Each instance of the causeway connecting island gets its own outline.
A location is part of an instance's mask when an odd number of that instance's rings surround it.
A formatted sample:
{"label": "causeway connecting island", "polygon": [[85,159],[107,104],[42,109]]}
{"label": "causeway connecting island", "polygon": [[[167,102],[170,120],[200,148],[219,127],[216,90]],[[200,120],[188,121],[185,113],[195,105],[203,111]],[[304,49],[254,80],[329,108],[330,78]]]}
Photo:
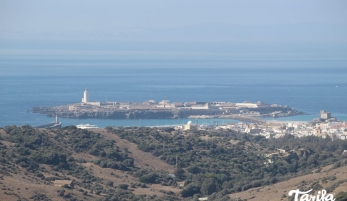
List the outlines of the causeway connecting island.
{"label": "causeway connecting island", "polygon": [[247,101],[241,103],[223,102],[199,102],[195,101],[189,102],[171,102],[168,100],[163,100],[159,102],[152,100],[141,102],[90,102],[89,99],[88,89],[85,89],[82,101],[78,103],[67,105],[47,107],[34,107],[31,112],[44,114],[48,116],[48,117],[57,116],[65,118],[87,118],[110,119],[168,119],[191,118],[225,118],[236,119],[255,122],[259,121],[258,117],[281,117],[298,115],[303,113],[287,106],[283,106],[276,104],[266,104],[260,101],[256,103],[254,103]]}

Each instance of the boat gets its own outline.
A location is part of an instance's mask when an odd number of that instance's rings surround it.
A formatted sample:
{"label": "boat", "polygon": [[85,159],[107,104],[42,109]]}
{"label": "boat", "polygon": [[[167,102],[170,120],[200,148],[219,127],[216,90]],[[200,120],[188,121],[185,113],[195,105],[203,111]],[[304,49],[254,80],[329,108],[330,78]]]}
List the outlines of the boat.
{"label": "boat", "polygon": [[59,122],[58,117],[56,114],[56,118],[55,122],[48,123],[46,124],[33,126],[33,128],[61,128],[62,124],[62,122]]}
{"label": "boat", "polygon": [[83,129],[95,129],[100,128],[95,125],[89,124],[80,124],[75,126],[78,128]]}

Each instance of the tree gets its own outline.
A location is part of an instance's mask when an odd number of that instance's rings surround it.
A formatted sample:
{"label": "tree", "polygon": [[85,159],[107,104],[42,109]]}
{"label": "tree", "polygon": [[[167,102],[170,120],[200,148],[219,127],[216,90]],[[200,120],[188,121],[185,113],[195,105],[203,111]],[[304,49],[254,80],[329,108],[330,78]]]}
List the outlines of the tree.
{"label": "tree", "polygon": [[191,183],[187,185],[181,192],[181,196],[184,197],[189,197],[194,195],[195,194],[201,193],[200,192],[200,186],[194,183]]}
{"label": "tree", "polygon": [[183,180],[185,177],[185,171],[181,168],[177,168],[174,173],[176,177],[177,178],[181,180]]}
{"label": "tree", "polygon": [[200,171],[199,167],[198,167],[194,165],[195,166],[191,166],[188,168],[187,169],[189,173],[196,174],[200,173]]}
{"label": "tree", "polygon": [[144,175],[139,178],[139,181],[143,183],[155,183],[156,179],[157,179],[158,175],[153,173],[149,173],[149,174]]}
{"label": "tree", "polygon": [[215,179],[209,178],[207,179],[205,179],[201,185],[200,192],[204,195],[209,195],[216,191],[216,184],[214,180]]}

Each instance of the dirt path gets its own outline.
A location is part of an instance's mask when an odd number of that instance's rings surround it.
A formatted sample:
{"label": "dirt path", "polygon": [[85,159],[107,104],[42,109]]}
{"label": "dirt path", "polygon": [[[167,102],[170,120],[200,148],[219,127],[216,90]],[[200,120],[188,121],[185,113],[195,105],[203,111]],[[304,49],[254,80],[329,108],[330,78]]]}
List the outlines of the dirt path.
{"label": "dirt path", "polygon": [[136,144],[132,143],[125,139],[121,139],[118,135],[110,133],[105,129],[97,129],[92,131],[99,133],[107,138],[107,139],[116,141],[116,145],[123,151],[126,147],[130,153],[127,154],[134,159],[135,166],[140,167],[149,167],[153,169],[160,170],[165,170],[170,172],[174,172],[174,167],[162,161],[157,157],[154,156],[150,153],[144,152],[138,149]]}

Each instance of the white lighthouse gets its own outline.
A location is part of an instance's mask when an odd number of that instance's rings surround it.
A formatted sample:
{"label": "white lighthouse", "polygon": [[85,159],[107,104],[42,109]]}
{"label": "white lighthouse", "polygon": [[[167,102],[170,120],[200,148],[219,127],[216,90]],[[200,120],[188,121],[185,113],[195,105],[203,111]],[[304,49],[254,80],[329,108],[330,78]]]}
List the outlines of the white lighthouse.
{"label": "white lighthouse", "polygon": [[84,92],[84,97],[82,99],[82,103],[88,103],[88,89],[85,89]]}

